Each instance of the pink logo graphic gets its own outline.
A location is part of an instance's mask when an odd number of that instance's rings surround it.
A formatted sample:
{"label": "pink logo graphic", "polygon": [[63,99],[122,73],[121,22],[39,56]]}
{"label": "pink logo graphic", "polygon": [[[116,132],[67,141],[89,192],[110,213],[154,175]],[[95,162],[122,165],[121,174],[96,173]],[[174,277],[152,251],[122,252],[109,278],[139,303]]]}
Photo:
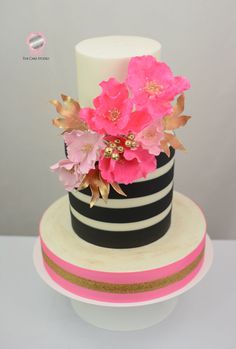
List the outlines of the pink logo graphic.
{"label": "pink logo graphic", "polygon": [[39,32],[33,32],[29,34],[26,40],[26,44],[28,45],[30,51],[30,55],[34,56],[37,55],[42,55],[43,50],[46,44],[46,39],[43,33]]}

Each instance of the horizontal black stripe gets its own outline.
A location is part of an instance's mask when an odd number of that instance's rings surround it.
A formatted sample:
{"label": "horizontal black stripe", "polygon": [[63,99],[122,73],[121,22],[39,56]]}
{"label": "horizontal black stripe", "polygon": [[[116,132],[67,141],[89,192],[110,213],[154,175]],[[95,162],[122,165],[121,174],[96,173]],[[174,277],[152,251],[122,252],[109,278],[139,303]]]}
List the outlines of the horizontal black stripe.
{"label": "horizontal black stripe", "polygon": [[[146,181],[134,183],[128,185],[120,184],[120,186],[127,196],[127,198],[135,198],[150,195],[158,192],[162,190],[170,184],[173,179],[174,173],[174,163],[172,167],[167,173],[166,173],[159,177]],[[117,193],[111,188],[109,195],[109,198],[114,199],[127,199],[123,196]],[[81,190],[82,193],[86,195],[91,196],[91,192],[89,188],[85,188],[87,189]]]}
{"label": "horizontal black stripe", "polygon": [[171,210],[168,215],[160,222],[156,224],[146,228],[136,230],[119,232],[115,231],[107,231],[94,228],[83,223],[73,216],[71,211],[71,218],[72,226],[74,231],[79,237],[88,242],[98,246],[110,248],[132,248],[147,245],[163,237],[168,230],[170,226],[171,220]]}
{"label": "horizontal black stripe", "polygon": [[93,208],[90,208],[89,204],[82,201],[77,198],[71,193],[69,193],[69,198],[71,206],[78,212],[84,216],[92,219],[104,222],[117,223],[127,223],[140,221],[154,217],[162,212],[171,204],[173,192],[173,187],[168,194],[161,199],[154,202],[146,205],[128,208],[113,208],[109,207],[109,200],[106,207],[93,206]]}
{"label": "horizontal black stripe", "polygon": [[174,157],[175,153],[175,149],[172,147],[170,147],[170,157],[169,157],[163,152],[161,152],[157,157],[156,155],[157,163],[157,168],[159,168],[165,165]]}

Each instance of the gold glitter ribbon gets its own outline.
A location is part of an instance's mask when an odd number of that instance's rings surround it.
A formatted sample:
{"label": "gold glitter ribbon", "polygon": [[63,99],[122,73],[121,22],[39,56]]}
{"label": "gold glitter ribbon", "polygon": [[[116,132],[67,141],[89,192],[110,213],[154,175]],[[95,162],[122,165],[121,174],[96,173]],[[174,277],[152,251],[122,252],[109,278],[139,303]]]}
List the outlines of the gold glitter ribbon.
{"label": "gold glitter ribbon", "polygon": [[44,261],[55,273],[67,281],[75,285],[85,288],[97,291],[121,294],[135,293],[151,291],[165,287],[182,280],[187,276],[199,265],[203,258],[204,254],[204,248],[201,253],[196,257],[196,259],[187,266],[178,272],[169,276],[158,279],[151,281],[139,283],[125,284],[118,284],[102,282],[84,278],[73,274],[65,270],[59,266],[46,255],[44,251],[42,251]]}

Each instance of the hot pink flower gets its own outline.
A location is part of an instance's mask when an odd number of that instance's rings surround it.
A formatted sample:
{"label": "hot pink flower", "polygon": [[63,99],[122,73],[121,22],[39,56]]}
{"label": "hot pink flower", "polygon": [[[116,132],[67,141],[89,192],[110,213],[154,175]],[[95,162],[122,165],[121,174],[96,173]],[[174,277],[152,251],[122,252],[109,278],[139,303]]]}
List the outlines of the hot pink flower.
{"label": "hot pink flower", "polygon": [[89,131],[81,132],[83,131],[77,131],[75,130],[70,133],[64,133],[64,139],[67,146],[67,151],[69,160],[79,165],[80,172],[83,174],[88,174],[89,170],[95,168],[95,163],[99,158],[100,154],[100,150],[105,146],[103,140],[103,136],[99,134]]}
{"label": "hot pink flower", "polygon": [[145,128],[139,133],[136,135],[135,139],[141,144],[142,148],[148,150],[149,153],[158,156],[162,150],[160,147],[160,142],[164,135],[163,131],[163,127],[161,121],[159,120],[155,120],[157,121],[154,121]]}
{"label": "hot pink flower", "polygon": [[133,106],[132,101],[128,98],[129,93],[127,88],[124,83],[120,83],[113,78],[111,78],[107,81],[104,81],[99,84],[102,88],[102,93],[97,97],[93,101],[95,109],[89,108],[84,108],[80,110],[80,117],[86,121],[92,130],[102,134],[118,135],[118,134],[122,133],[128,123]]}
{"label": "hot pink flower", "polygon": [[79,187],[82,181],[83,177],[79,170],[79,166],[75,164],[71,161],[67,159],[63,160],[62,160],[55,164],[50,167],[50,168],[53,172],[57,172],[59,175],[59,180],[64,184],[65,188],[67,191],[71,191],[75,188]]}
{"label": "hot pink flower", "polygon": [[164,62],[159,62],[152,56],[140,56],[131,58],[128,68],[128,76],[126,82],[132,93],[134,102],[138,109],[146,107],[153,117],[154,119],[163,117],[163,116],[172,112],[172,107],[170,103],[175,97],[177,95],[190,88],[190,82],[185,78],[180,76],[174,77],[172,72],[168,66]]}
{"label": "hot pink flower", "polygon": [[134,149],[125,149],[123,153],[118,160],[114,160],[111,158],[107,158],[102,156],[99,162],[99,168],[101,172],[102,177],[110,183],[114,182],[128,184],[133,182],[139,178],[146,177],[148,173],[153,172],[156,168],[156,160],[154,156],[149,154],[148,152],[140,147]]}
{"label": "hot pink flower", "polygon": [[130,114],[130,118],[128,123],[123,131],[123,134],[133,133],[137,133],[144,129],[149,123],[153,120],[150,114],[151,113],[146,112],[148,111],[144,109],[142,110],[135,111]]}

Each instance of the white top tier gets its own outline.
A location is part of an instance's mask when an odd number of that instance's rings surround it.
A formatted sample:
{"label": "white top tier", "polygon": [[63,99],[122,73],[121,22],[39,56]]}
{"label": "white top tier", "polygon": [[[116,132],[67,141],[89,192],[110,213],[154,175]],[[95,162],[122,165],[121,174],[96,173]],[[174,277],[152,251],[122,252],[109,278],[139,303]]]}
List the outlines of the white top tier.
{"label": "white top tier", "polygon": [[161,44],[155,40],[147,38],[134,36],[107,36],[105,37],[100,37],[84,40],[77,44],[75,48],[76,52],[77,78],[78,93],[79,101],[82,107],[87,107],[93,105],[92,101],[101,91],[99,84],[101,81],[106,80],[111,77],[115,77],[118,81],[122,82],[126,79],[128,63],[131,57],[135,56],[150,55],[160,59]]}

